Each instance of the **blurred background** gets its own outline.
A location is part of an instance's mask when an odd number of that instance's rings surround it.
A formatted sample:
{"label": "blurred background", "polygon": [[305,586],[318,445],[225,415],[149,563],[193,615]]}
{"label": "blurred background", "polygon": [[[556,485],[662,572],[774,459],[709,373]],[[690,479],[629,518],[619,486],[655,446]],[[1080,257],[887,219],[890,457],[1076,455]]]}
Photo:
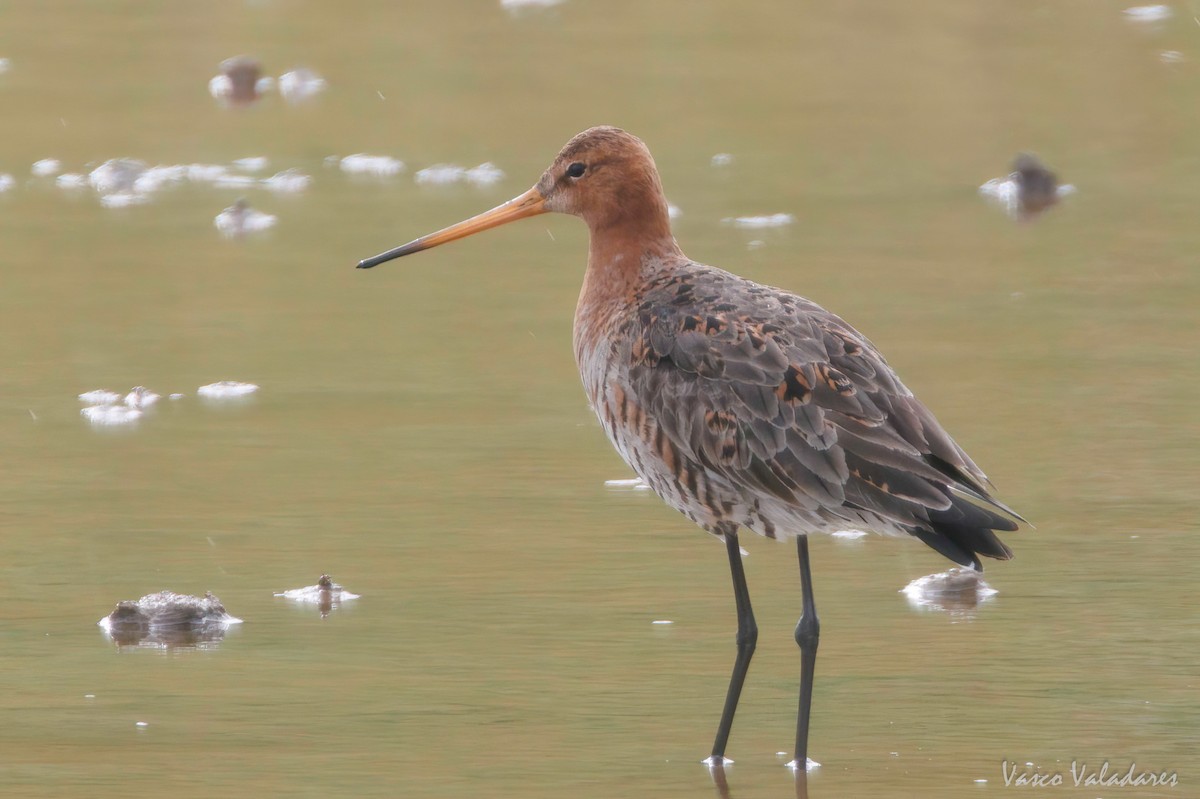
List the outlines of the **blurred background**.
{"label": "blurred background", "polygon": [[[1038,526],[1005,536],[1017,559],[986,566],[996,596],[974,608],[914,607],[899,589],[950,564],[915,540],[815,538],[811,556],[823,630],[812,724],[812,796],[956,797],[1005,793],[1001,761],[1067,779],[1054,796],[1100,796],[1069,787],[1071,761],[1178,773],[1179,789],[1141,788],[1138,797],[1178,795],[1198,783],[1200,629],[1196,615],[1198,390],[1200,28],[1188,3],[1138,15],[1113,2],[960,3],[628,2],[323,2],[250,0],[218,3],[9,3],[0,12],[0,218],[2,407],[0,476],[0,792],[10,796],[225,795],[509,797],[716,795],[704,766],[734,654],[734,611],[723,547],[647,493],[604,486],[630,476],[585,404],[570,350],[571,320],[586,258],[586,229],[577,219],[545,216],[363,273],[359,260],[495,205],[529,188],[570,135],[595,124],[618,124],[643,138],[657,157],[681,246],[692,258],[807,295],[864,332],[994,481],[999,495]],[[801,606],[792,547],[743,536],[761,638],[730,744],[729,791],[742,799],[788,796],[799,656],[791,634]],[[94,624],[117,603],[163,589],[218,596],[243,623],[208,647],[117,647]],[[977,193],[1024,149],[1035,152],[1077,191],[1033,223],[1017,223]],[[80,417],[79,392],[137,386],[165,395],[132,423],[104,425]],[[328,615],[271,594],[315,581],[323,571],[361,596]],[[218,78],[225,60],[242,54],[259,64],[262,96],[236,97]],[[204,403],[195,388],[224,379],[260,385],[249,402]],[[774,214],[776,226],[744,228],[725,220]],[[213,220],[241,198],[243,215],[219,230]]]}

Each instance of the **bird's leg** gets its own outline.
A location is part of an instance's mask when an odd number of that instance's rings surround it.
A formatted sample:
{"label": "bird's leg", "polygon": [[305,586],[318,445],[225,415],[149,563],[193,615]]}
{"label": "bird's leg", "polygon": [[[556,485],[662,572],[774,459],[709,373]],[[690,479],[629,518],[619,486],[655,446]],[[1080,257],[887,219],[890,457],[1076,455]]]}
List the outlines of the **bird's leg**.
{"label": "bird's leg", "polygon": [[802,614],[795,630],[795,639],[801,650],[802,660],[795,756],[792,766],[804,773],[807,767],[807,743],[814,677],[815,659],[819,641],[819,621],[815,607],[809,558],[807,536],[801,535],[796,538],[802,593]]}
{"label": "bird's leg", "polygon": [[736,638],[737,652],[724,707],[709,762],[722,763],[735,712],[750,662],[756,646],[758,632],[752,609],[746,582],[736,527],[728,524],[723,530],[733,583],[738,623]]}

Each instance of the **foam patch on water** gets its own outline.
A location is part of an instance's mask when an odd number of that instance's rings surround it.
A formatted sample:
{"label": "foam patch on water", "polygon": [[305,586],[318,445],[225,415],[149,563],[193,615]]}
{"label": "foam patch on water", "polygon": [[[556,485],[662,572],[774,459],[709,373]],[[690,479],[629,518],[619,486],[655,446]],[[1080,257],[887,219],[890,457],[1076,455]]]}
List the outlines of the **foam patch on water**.
{"label": "foam patch on water", "polygon": [[130,408],[143,409],[150,407],[156,403],[161,399],[161,395],[142,386],[136,386],[123,399],[125,405]]}
{"label": "foam patch on water", "polygon": [[479,186],[491,185],[504,179],[505,173],[489,161],[472,168],[466,168],[451,164],[437,164],[418,171],[415,176],[415,180],[418,184],[429,185],[448,185],[458,183],[468,183]]}
{"label": "foam patch on water", "polygon": [[831,534],[833,538],[842,540],[851,541],[859,540],[868,536],[867,532],[859,530],[840,530],[834,532]]}
{"label": "foam patch on water", "polygon": [[304,102],[313,98],[322,92],[327,88],[327,81],[311,69],[301,67],[283,74],[279,77],[278,86],[280,94],[286,102],[293,104]]}
{"label": "foam patch on water", "polygon": [[62,168],[61,162],[57,159],[53,158],[45,158],[34,162],[31,166],[31,172],[34,176],[41,177],[48,177],[53,176],[61,172]]}
{"label": "foam patch on water", "polygon": [[55,180],[56,186],[64,190],[71,190],[84,189],[89,187],[88,176],[80,173],[64,173],[57,176]]}
{"label": "foam patch on water", "polygon": [[8,191],[15,187],[16,182],[13,176],[7,173],[0,173],[0,193]]}
{"label": "foam patch on water", "polygon": [[618,490],[648,491],[651,487],[640,478],[631,478],[629,479],[618,479],[606,480],[604,484],[606,488]]}
{"label": "foam patch on water", "polygon": [[278,220],[276,216],[268,213],[257,211],[242,201],[225,209],[214,218],[214,225],[223,237],[230,238],[238,237],[251,233],[263,231],[275,226]]}
{"label": "foam patch on water", "polygon": [[1153,4],[1155,5],[1137,6],[1128,8],[1123,11],[1124,16],[1128,20],[1136,22],[1161,22],[1170,19],[1173,15],[1173,11],[1170,6],[1163,4]]}
{"label": "foam patch on water", "polygon": [[11,67],[11,60],[8,58],[0,58],[0,74],[8,72]]}
{"label": "foam patch on water", "polygon": [[914,580],[900,590],[915,608],[944,611],[958,611],[971,610],[981,603],[995,596],[999,592],[983,580],[981,573],[969,568],[956,567],[944,572],[928,575]]}
{"label": "foam patch on water", "polygon": [[128,158],[113,158],[105,162],[91,171],[88,176],[88,181],[94,190],[101,194],[108,194],[133,191],[137,180],[148,168],[146,164],[140,160]]}
{"label": "foam patch on water", "polygon": [[742,229],[760,229],[781,227],[793,224],[795,220],[793,215],[785,213],[777,213],[768,215],[734,217],[722,219],[723,223]]}
{"label": "foam patch on water", "polygon": [[78,399],[82,402],[92,405],[103,405],[116,404],[122,401],[123,395],[108,390],[98,389],[82,393],[78,395]]}
{"label": "foam patch on water", "polygon": [[84,407],[80,412],[81,416],[94,426],[120,426],[134,424],[142,418],[143,414],[142,410],[121,405],[106,405]]}
{"label": "foam patch on water", "polygon": [[241,170],[249,172],[260,172],[266,169],[269,165],[269,159],[264,156],[255,156],[237,159],[233,161],[233,166]]}
{"label": "foam patch on water", "polygon": [[730,165],[733,161],[733,156],[728,153],[719,153],[712,156],[711,161],[711,166],[716,167],[722,167]]}
{"label": "foam patch on water", "polygon": [[548,8],[559,5],[566,0],[500,0],[500,4],[503,9],[510,11],[518,11],[526,9],[543,8]]}
{"label": "foam patch on water", "polygon": [[404,162],[389,156],[358,153],[341,158],[339,162],[339,168],[344,172],[351,174],[367,175],[375,177],[391,177],[401,173],[405,168]]}
{"label": "foam patch on water", "polygon": [[352,601],[362,596],[348,591],[344,587],[333,582],[329,586],[316,585],[287,590],[272,594],[276,597],[280,597],[304,603],[315,604],[326,602]]}
{"label": "foam patch on water", "polygon": [[[805,771],[810,772],[820,768],[821,764],[818,762],[810,758],[806,758],[806,764]],[[799,765],[796,760],[791,760],[785,765],[793,771],[799,770]]]}
{"label": "foam patch on water", "polygon": [[221,400],[241,398],[246,397],[258,391],[259,385],[235,381],[220,381],[215,383],[202,386],[197,389],[197,395],[212,400]]}
{"label": "foam patch on water", "polygon": [[262,186],[276,193],[298,193],[307,189],[311,184],[312,178],[300,170],[292,168],[280,172],[262,181]]}

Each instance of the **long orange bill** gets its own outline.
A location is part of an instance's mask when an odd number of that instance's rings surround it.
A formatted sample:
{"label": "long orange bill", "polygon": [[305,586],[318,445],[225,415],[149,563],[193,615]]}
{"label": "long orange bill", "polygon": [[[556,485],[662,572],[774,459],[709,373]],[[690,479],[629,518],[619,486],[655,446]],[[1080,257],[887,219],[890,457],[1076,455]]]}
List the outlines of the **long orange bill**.
{"label": "long orange bill", "polygon": [[535,186],[523,194],[493,209],[451,226],[375,256],[360,261],[357,268],[364,269],[371,268],[387,261],[427,249],[520,219],[546,213],[545,198]]}

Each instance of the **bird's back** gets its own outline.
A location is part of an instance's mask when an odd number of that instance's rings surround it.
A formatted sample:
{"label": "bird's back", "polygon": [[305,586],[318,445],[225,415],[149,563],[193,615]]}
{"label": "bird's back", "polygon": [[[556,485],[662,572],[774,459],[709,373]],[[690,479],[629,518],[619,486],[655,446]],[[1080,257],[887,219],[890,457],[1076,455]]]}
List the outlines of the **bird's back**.
{"label": "bird's back", "polygon": [[709,531],[719,532],[732,522],[773,538],[854,527],[886,533],[911,533],[958,564],[979,566],[978,555],[1009,559],[1011,552],[992,531],[1017,529],[1007,510],[988,495],[985,476],[898,378],[872,344],[843,320],[803,297],[684,259],[646,264],[641,283],[627,300],[590,307],[583,296],[577,318],[576,352],[590,400],[618,451],[664,500]]}

